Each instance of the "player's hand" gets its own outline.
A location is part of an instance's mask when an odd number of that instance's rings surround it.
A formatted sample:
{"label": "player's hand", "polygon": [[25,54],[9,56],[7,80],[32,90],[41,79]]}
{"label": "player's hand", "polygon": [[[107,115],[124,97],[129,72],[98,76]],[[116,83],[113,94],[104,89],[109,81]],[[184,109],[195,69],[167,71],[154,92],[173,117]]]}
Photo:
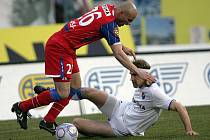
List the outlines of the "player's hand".
{"label": "player's hand", "polygon": [[136,60],[136,56],[133,50],[124,46],[123,45],[122,51],[123,49],[124,53],[128,55],[133,57],[135,62]]}
{"label": "player's hand", "polygon": [[189,136],[196,136],[200,134],[192,130],[191,131],[187,131],[186,134]]}
{"label": "player's hand", "polygon": [[157,80],[150,74],[146,71],[142,69],[139,69],[138,73],[139,77],[147,81],[149,85]]}

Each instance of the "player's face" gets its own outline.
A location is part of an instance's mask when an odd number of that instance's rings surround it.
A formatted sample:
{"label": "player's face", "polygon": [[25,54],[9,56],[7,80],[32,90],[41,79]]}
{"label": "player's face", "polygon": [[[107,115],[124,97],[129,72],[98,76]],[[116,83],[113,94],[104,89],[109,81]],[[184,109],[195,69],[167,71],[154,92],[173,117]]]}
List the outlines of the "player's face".
{"label": "player's face", "polygon": [[142,79],[138,77],[138,75],[132,72],[130,72],[131,78],[130,79],[132,82],[134,88],[142,87],[145,83],[145,80]]}
{"label": "player's face", "polygon": [[118,17],[117,15],[116,18],[116,22],[119,27],[122,26],[126,25],[130,25],[133,20],[135,19],[136,15],[131,14],[127,14],[124,12],[120,12]]}

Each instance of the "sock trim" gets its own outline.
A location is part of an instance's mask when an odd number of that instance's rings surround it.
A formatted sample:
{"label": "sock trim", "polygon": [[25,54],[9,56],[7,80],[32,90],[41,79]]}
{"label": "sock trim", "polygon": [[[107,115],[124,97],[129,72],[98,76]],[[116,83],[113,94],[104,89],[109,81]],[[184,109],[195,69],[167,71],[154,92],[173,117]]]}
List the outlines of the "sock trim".
{"label": "sock trim", "polygon": [[37,95],[35,98],[37,102],[38,106],[41,106],[38,100]]}
{"label": "sock trim", "polygon": [[60,110],[54,107],[51,108],[54,108],[56,111],[61,112]]}
{"label": "sock trim", "polygon": [[57,102],[54,103],[60,106],[61,107],[63,108],[66,107],[61,104]]}

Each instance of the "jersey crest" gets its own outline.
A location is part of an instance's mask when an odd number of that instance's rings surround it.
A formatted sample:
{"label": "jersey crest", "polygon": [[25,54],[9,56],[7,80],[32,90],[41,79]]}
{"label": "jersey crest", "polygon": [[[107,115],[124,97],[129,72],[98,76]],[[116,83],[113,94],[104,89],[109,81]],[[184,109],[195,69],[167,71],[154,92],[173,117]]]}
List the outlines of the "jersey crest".
{"label": "jersey crest", "polygon": [[117,38],[118,36],[119,38],[119,31],[118,27],[115,27],[113,31],[113,32]]}

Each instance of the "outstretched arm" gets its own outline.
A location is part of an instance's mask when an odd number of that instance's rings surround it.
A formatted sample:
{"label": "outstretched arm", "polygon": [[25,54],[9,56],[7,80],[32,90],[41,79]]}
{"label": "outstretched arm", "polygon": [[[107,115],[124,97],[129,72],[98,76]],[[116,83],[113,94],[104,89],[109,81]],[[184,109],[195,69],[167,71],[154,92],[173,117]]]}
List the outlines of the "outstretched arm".
{"label": "outstretched arm", "polygon": [[126,54],[133,57],[134,59],[134,61],[136,61],[136,57],[134,51],[131,49],[123,45],[122,44],[122,49],[125,53]]}
{"label": "outstretched arm", "polygon": [[190,119],[187,111],[185,107],[180,103],[176,101],[172,101],[172,103],[170,105],[170,110],[177,111],[185,127],[186,133],[186,134],[190,136],[199,135],[197,132],[193,131]]}
{"label": "outstretched arm", "polygon": [[[123,46],[120,44],[116,45],[112,45],[111,48],[113,52],[113,54],[118,61],[125,67],[131,71],[135,73],[141,78],[148,81],[150,83],[154,82],[155,80],[156,79],[147,72],[142,69],[138,69],[129,59],[124,51],[123,52]],[[126,51],[127,51],[129,50],[125,50],[127,48],[124,48],[125,52]]]}

